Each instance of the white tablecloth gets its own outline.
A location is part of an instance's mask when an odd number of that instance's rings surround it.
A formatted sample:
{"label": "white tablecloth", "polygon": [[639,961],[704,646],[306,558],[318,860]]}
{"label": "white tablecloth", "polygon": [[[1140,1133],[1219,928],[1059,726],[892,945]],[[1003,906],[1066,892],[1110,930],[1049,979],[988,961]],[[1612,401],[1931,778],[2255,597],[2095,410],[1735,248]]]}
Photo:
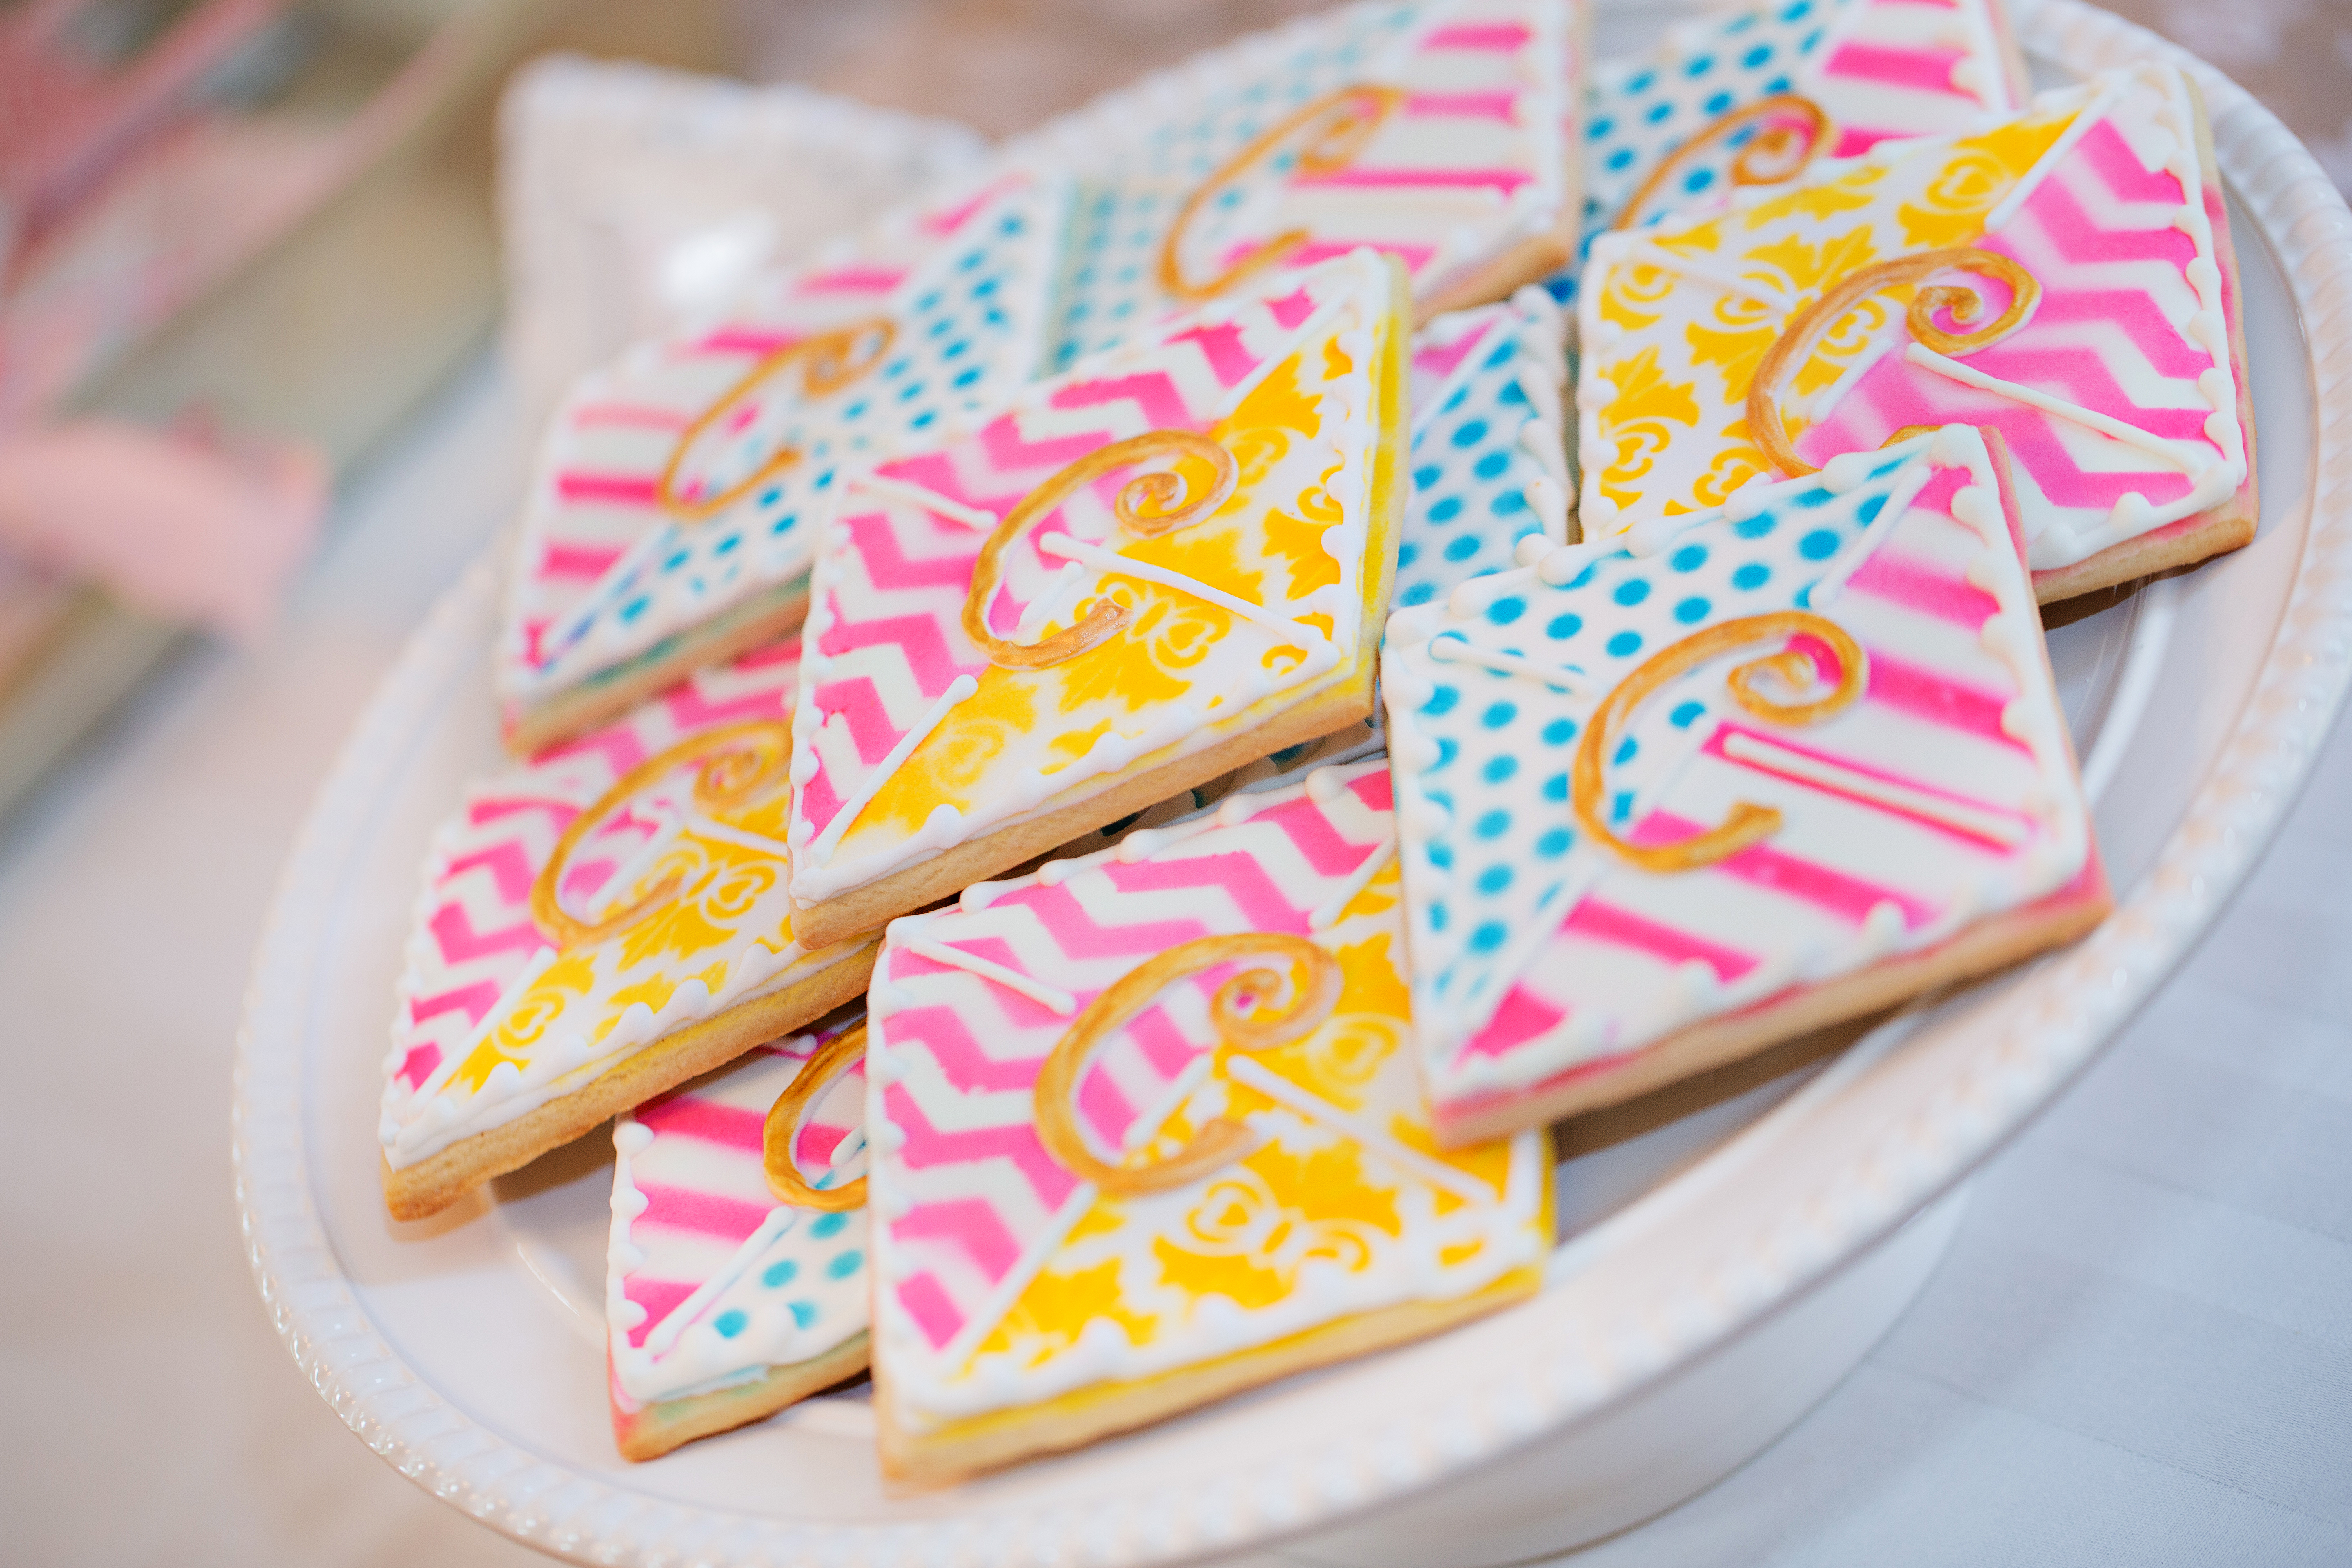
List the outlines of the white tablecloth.
{"label": "white tablecloth", "polygon": [[[0,834],[0,963],[10,1147],[0,1188],[0,1352],[9,1414],[0,1479],[0,1557],[18,1563],[483,1563],[536,1560],[410,1486],[348,1435],[280,1349],[249,1284],[231,1205],[226,1111],[233,1037],[250,952],[279,865],[314,786],[370,689],[433,596],[507,517],[521,481],[516,416],[488,363],[448,392],[345,496],[335,538],[277,635],[258,648],[192,657]],[[2074,1089],[1979,1178],[1955,1248],[1919,1301],[1858,1373],[1787,1438],[1699,1500],[1572,1560],[1598,1565],[2352,1563],[2352,728],[2343,729],[2256,877],[2176,980]]]}

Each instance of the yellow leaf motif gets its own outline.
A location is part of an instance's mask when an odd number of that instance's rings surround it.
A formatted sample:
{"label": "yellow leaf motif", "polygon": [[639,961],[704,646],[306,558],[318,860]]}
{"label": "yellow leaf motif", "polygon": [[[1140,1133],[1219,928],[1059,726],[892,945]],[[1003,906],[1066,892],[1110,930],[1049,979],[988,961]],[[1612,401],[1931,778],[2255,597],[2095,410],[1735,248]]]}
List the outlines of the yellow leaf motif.
{"label": "yellow leaf motif", "polygon": [[1010,1353],[1033,1367],[1070,1348],[1091,1321],[1102,1321],[1116,1324],[1132,1346],[1147,1346],[1158,1332],[1159,1318],[1135,1310],[1119,1282],[1120,1260],[1115,1258],[1067,1275],[1045,1271],[1036,1275],[976,1352],[974,1357]]}
{"label": "yellow leaf motif", "polygon": [[1870,189],[1886,177],[1886,169],[1867,164],[1822,184],[1800,187],[1747,210],[1745,226],[1751,233],[1786,217],[1800,216],[1825,221],[1841,214],[1866,208],[1876,199]]}
{"label": "yellow leaf motif", "polygon": [[845,846],[862,833],[887,827],[899,834],[916,832],[940,803],[967,808],[988,769],[1013,734],[1026,732],[1034,727],[1034,678],[992,667],[982,672],[975,695],[956,706],[881,786],[843,840]]}
{"label": "yellow leaf motif", "polygon": [[1154,1238],[1162,1283],[1195,1296],[1222,1295],[1245,1309],[1261,1309],[1290,1294],[1307,1263],[1317,1259],[1356,1273],[1369,1267],[1383,1237],[1402,1235],[1392,1191],[1367,1184],[1360,1153],[1352,1144],[1340,1144],[1294,1157],[1271,1142],[1210,1181],[1180,1235]]}
{"label": "yellow leaf motif", "polygon": [[1609,268],[1600,306],[1602,319],[1634,331],[1654,325],[1661,318],[1662,311],[1643,307],[1660,306],[1675,289],[1676,276],[1654,264],[1640,262]]}
{"label": "yellow leaf motif", "polygon": [[2015,184],[2063,132],[2073,114],[2064,113],[2014,121],[1956,142],[1916,203],[1905,203],[1896,213],[1908,246],[1917,248],[1932,248],[1971,244],[1983,235],[1983,217]]}
{"label": "yellow leaf motif", "polygon": [[1700,416],[1692,384],[1669,382],[1659,363],[1660,350],[1654,346],[1628,360],[1608,366],[1602,373],[1615,394],[1601,413],[1601,437],[1613,449],[1601,478],[1601,490],[1624,506],[1639,499],[1638,492],[1626,487],[1650,471],[1656,455],[1668,446],[1674,423],[1694,428]]}

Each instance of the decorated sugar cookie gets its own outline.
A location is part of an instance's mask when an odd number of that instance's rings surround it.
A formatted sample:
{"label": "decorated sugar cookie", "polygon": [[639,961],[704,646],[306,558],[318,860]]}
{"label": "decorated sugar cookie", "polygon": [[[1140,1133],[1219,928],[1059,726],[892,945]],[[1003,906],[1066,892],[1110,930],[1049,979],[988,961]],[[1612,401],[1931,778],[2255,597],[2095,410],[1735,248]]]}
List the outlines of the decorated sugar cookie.
{"label": "decorated sugar cookie", "polygon": [[1580,188],[1574,150],[1587,17],[1572,0],[1426,0],[1415,5],[1357,7],[1196,60],[1147,92],[1137,89],[1069,118],[1046,158],[1081,176],[1056,339],[1061,363],[1120,341],[1160,314],[1252,287],[1276,269],[1307,266],[1368,245],[1401,259],[1423,316],[1499,299],[1557,270],[1572,254]]}
{"label": "decorated sugar cookie", "polygon": [[1555,551],[1535,566],[1477,580],[1390,622],[1384,664],[1423,1071],[1441,1138],[1460,1143],[1624,1099],[1791,1036],[2072,939],[2104,917],[2108,897],[2042,634],[2003,460],[1977,430],[1957,426],[1834,460],[1820,476],[1742,489],[1725,509],[1646,521],[1623,539]]}
{"label": "decorated sugar cookie", "polygon": [[1951,138],[1881,143],[1862,162],[1825,166],[1780,195],[1747,191],[1717,216],[1606,237],[1597,244],[1580,300],[1581,522],[1588,538],[1717,505],[1751,479],[1808,475],[1840,453],[1873,450],[1910,430],[1957,422],[2000,428],[2009,446],[2038,595],[2051,601],[2202,559],[2251,539],[2256,513],[2234,261],[2201,112],[2190,84],[2174,67],[2147,64],[2098,77],[1990,130]]}
{"label": "decorated sugar cookie", "polygon": [[1414,1061],[1387,765],[1378,761],[1318,770],[1299,786],[1231,798],[1213,813],[1019,879],[975,886],[957,907],[894,921],[875,976],[870,1042],[876,1405],[885,1473],[932,1483],[1130,1428],[1290,1372],[1421,1336],[1534,1292],[1550,1238],[1549,1141],[1539,1131],[1446,1154],[1434,1150]]}
{"label": "decorated sugar cookie", "polygon": [[610,1394],[616,1439],[626,1458],[651,1459],[686,1442],[761,1419],[866,1368],[869,1289],[865,1183],[863,1023],[852,1016],[819,1031],[759,1047],[728,1067],[623,1114],[617,1124],[607,1292]]}
{"label": "decorated sugar cookie", "polygon": [[386,1204],[398,1219],[424,1216],[626,1109],[825,1013],[863,991],[874,953],[871,942],[814,947],[795,938],[787,891],[790,714],[799,665],[796,643],[786,641],[701,673],[614,724],[475,785],[432,849],[400,980],[380,1126]]}
{"label": "decorated sugar cookie", "polygon": [[1474,576],[1511,567],[1520,541],[1534,537],[1553,545],[1568,542],[1570,482],[1564,447],[1563,391],[1567,364],[1559,310],[1544,290],[1530,286],[1507,303],[1442,316],[1415,336],[1412,359],[1411,492],[1400,546],[1395,605],[1423,604]]}
{"label": "decorated sugar cookie", "polygon": [[[1583,209],[1581,250],[1612,228],[1639,226],[1680,207],[1714,203],[1733,189],[1790,180],[1818,158],[1855,156],[1889,139],[1960,132],[2024,107],[2024,72],[2000,0],[1766,0],[1736,10],[1675,24],[1654,50],[1595,66],[1587,100]],[[1573,297],[1571,273],[1554,280],[1563,298]]]}
{"label": "decorated sugar cookie", "polygon": [[1026,389],[974,433],[853,477],[836,501],[821,544],[794,733],[792,897],[807,940],[834,942],[1285,746],[1347,728],[1370,714],[1378,619],[1389,598],[1402,495],[1403,310],[1401,271],[1368,249],[1168,322],[1145,338]]}
{"label": "decorated sugar cookie", "polygon": [[905,212],[799,270],[770,278],[727,314],[638,348],[576,386],[553,421],[519,543],[496,671],[510,746],[525,753],[613,717],[684,674],[787,631],[804,611],[813,517],[841,466],[925,435],[1027,379],[1035,366],[1066,212],[1061,181],[1025,175],[1004,177],[928,208]]}

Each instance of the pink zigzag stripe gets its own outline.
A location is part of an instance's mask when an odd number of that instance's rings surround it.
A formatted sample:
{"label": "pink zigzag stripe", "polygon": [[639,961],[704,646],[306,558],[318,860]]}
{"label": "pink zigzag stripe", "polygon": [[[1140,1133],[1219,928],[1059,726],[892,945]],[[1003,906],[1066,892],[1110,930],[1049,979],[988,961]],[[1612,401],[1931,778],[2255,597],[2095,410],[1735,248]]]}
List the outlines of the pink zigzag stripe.
{"label": "pink zigzag stripe", "polygon": [[879,646],[899,649],[919,688],[929,697],[945,689],[960,673],[977,673],[986,666],[977,662],[968,665],[957,658],[936,616],[914,615],[859,620],[846,617],[835,598],[834,608],[835,617],[820,642],[821,652],[836,657],[859,648]]}
{"label": "pink zigzag stripe", "polygon": [[527,900],[537,876],[537,869],[521,844],[511,838],[450,860],[444,874],[444,883],[468,870],[484,868],[490,872],[501,897],[509,903],[519,905]]}
{"label": "pink zigzag stripe", "polygon": [[608,762],[614,777],[617,778],[645,760],[646,751],[633,731],[624,726],[595,732],[542,753],[540,762],[546,763],[583,756],[601,755]]}
{"label": "pink zigzag stripe", "polygon": [[1308,910],[1293,908],[1255,858],[1244,851],[1235,851],[1169,862],[1107,863],[1100,869],[1122,893],[1151,892],[1170,889],[1213,888],[1227,894],[1235,903],[1249,931],[1305,934]]}
{"label": "pink zigzag stripe", "polygon": [[478,826],[516,814],[542,810],[549,813],[558,832],[577,815],[579,808],[562,801],[541,798],[483,797],[470,802],[467,808],[467,818],[470,825]]}
{"label": "pink zigzag stripe", "polygon": [[2179,205],[2185,196],[2179,178],[2164,171],[2146,169],[2112,121],[2103,119],[2077,142],[2074,152],[2114,195],[2122,201]]}
{"label": "pink zigzag stripe", "polygon": [[688,1137],[757,1155],[763,1149],[765,1115],[761,1112],[688,1094],[672,1094],[641,1106],[634,1113],[638,1121],[658,1135]]}
{"label": "pink zigzag stripe", "polygon": [[1464,1045],[1464,1055],[1502,1057],[1522,1043],[1549,1032],[1570,1015],[1564,1009],[1534,994],[1522,985],[1515,984],[1507,994],[1489,1022]]}
{"label": "pink zigzag stripe", "polygon": [[[929,586],[963,586],[969,583],[983,538],[969,529],[960,531],[972,536],[970,554],[952,551],[937,556],[909,558],[902,552],[886,514],[865,513],[848,520],[853,543],[870,582],[879,589],[903,589]],[[835,607],[836,616],[841,614],[836,596]]]}
{"label": "pink zigzag stripe", "polygon": [[1496,90],[1412,93],[1407,98],[1403,108],[1408,116],[1421,117],[1491,119],[1508,125],[1515,121],[1517,92],[1511,89]]}
{"label": "pink zigzag stripe", "polygon": [[1093,407],[1127,400],[1136,402],[1151,428],[1191,427],[1196,420],[1172,377],[1163,371],[1149,371],[1110,379],[1077,383],[1053,394],[1048,402],[1055,408]]}
{"label": "pink zigzag stripe", "polygon": [[1485,52],[1514,52],[1526,47],[1533,35],[1524,24],[1459,24],[1433,28],[1418,45],[1419,51],[1456,50]]}
{"label": "pink zigzag stripe", "polygon": [[1036,883],[1002,895],[993,901],[996,906],[1025,906],[1032,910],[1041,927],[1053,934],[1064,952],[1080,959],[1150,954],[1211,932],[1203,922],[1192,919],[1141,920],[1131,923],[1117,923],[1101,920],[1084,907],[1066,886],[1051,888]]}
{"label": "pink zigzag stripe", "polygon": [[[1064,1016],[1021,992],[991,983],[991,996],[1016,1026],[1048,1026]],[[945,945],[1022,973],[1029,971],[1008,940],[1002,937],[969,938]],[[893,954],[894,974],[920,975],[950,973],[952,968],[910,950]],[[1088,994],[1079,993],[1082,1006]]]}
{"label": "pink zigzag stripe", "polygon": [[819,710],[829,718],[839,716],[845,722],[861,763],[870,767],[888,754],[903,732],[891,722],[873,681],[866,677],[855,677],[819,687],[813,695]]}
{"label": "pink zigzag stripe", "polygon": [[705,697],[698,687],[690,683],[674,689],[666,700],[671,717],[682,732],[698,731],[736,721],[785,717],[790,706],[783,692],[774,689],[757,691],[739,698],[714,700]]}
{"label": "pink zigzag stripe", "polygon": [[[2022,348],[2005,343],[1978,352],[1964,362],[1983,374],[2036,387],[2084,407],[2108,413],[2125,423],[2168,439],[2200,440],[2210,410],[2151,407],[2131,403],[2101,356],[2088,348]],[[2191,376],[2210,366],[2208,360]]]}
{"label": "pink zigzag stripe", "polygon": [[573,471],[556,475],[555,485],[559,498],[567,502],[598,503],[648,507],[654,504],[657,481],[653,477],[619,474],[602,474]]}
{"label": "pink zigzag stripe", "polygon": [[1029,1123],[950,1131],[937,1130],[904,1087],[893,1084],[884,1090],[886,1115],[890,1125],[902,1131],[907,1138],[898,1156],[911,1169],[971,1163],[994,1158],[1007,1161],[1023,1175],[1047,1208],[1057,1208],[1077,1179],[1046,1154]]}
{"label": "pink zigzag stripe", "polygon": [[1337,879],[1352,873],[1377,847],[1358,845],[1344,838],[1309,798],[1300,798],[1253,816],[1252,822],[1274,826],[1285,834],[1318,875]]}
{"label": "pink zigzag stripe", "polygon": [[1899,48],[1849,42],[1838,47],[1823,67],[1823,76],[1840,76],[1917,91],[1963,98],[1975,102],[1974,95],[1953,85],[1951,74],[1954,65],[1965,57],[1964,50]]}
{"label": "pink zigzag stripe", "polygon": [[1442,381],[1489,335],[1494,322],[1480,322],[1451,345],[1427,347],[1417,350],[1413,356],[1414,366],[1433,380]]}
{"label": "pink zigzag stripe", "polygon": [[550,542],[543,551],[539,574],[544,577],[581,578],[592,581],[601,577],[624,552],[622,549],[570,545]]}
{"label": "pink zigzag stripe", "polygon": [[1648,920],[1622,908],[1588,896],[1562,921],[1561,931],[1588,940],[1642,952],[1672,965],[1695,960],[1707,963],[1723,982],[1733,982],[1755,968],[1759,961],[1752,956]]}
{"label": "pink zigzag stripe", "polygon": [[[1000,1059],[991,1055],[973,1037],[952,1008],[944,1006],[913,1008],[891,1018],[894,1048],[919,1044],[925,1048],[949,1083],[962,1093],[1023,1091],[1031,1088],[1045,1058],[1036,1057]],[[896,974],[914,953],[898,952],[892,955],[893,971]]]}
{"label": "pink zigzag stripe", "polygon": [[1020,1259],[1020,1246],[989,1201],[974,1197],[917,1205],[891,1226],[893,1237],[900,1241],[937,1240],[950,1243],[960,1249],[991,1279],[1001,1279]]}
{"label": "pink zigzag stripe", "polygon": [[640,1348],[652,1331],[692,1294],[697,1286],[689,1283],[630,1278],[624,1282],[624,1295],[645,1309],[646,1316],[636,1327],[629,1331],[629,1342],[633,1348]]}
{"label": "pink zigzag stripe", "polygon": [[2185,234],[2173,228],[2137,230],[2107,229],[2095,223],[2061,178],[2045,179],[2028,199],[2024,208],[2064,260],[2082,265],[2153,259],[2184,267],[2196,257],[2194,242]]}
{"label": "pink zigzag stripe", "polygon": [[906,1279],[898,1288],[898,1300],[935,1351],[951,1340],[964,1321],[962,1313],[936,1276],[926,1270]]}
{"label": "pink zigzag stripe", "polygon": [[445,961],[455,964],[507,951],[534,952],[545,942],[533,921],[527,920],[485,933],[475,932],[465,907],[452,901],[436,911],[427,923]]}
{"label": "pink zigzag stripe", "polygon": [[[396,1078],[408,1083],[412,1090],[419,1089],[441,1062],[442,1053],[436,1045],[426,1042],[412,1047],[405,1056]],[[484,1006],[494,1005],[495,998]]]}
{"label": "pink zigzag stripe", "polygon": [[1026,440],[1020,433],[1011,415],[991,421],[981,432],[981,447],[992,464],[1003,470],[1057,469],[1118,438],[1109,431],[1055,437],[1034,443]]}
{"label": "pink zigzag stripe", "polygon": [[775,1205],[772,1203],[757,1203],[686,1188],[642,1184],[637,1188],[648,1202],[635,1224],[712,1236],[739,1244],[757,1229]]}
{"label": "pink zigzag stripe", "polygon": [[1528,171],[1514,168],[1382,167],[1352,164],[1329,172],[1295,176],[1291,184],[1297,188],[1400,189],[1457,188],[1495,189],[1507,195],[1534,178]]}
{"label": "pink zigzag stripe", "polygon": [[504,989],[499,981],[485,979],[471,984],[411,1001],[409,1011],[412,1026],[420,1026],[433,1017],[453,1011],[463,1012],[470,1026],[478,1026],[480,1020],[498,1001]]}
{"label": "pink zigzag stripe", "polygon": [[[2111,323],[2118,327],[2162,376],[2192,381],[2213,363],[2200,347],[2192,345],[2165,316],[2150,295],[2140,289],[2052,289],[2045,277],[2045,290],[2028,330],[2016,337],[1969,356],[1969,363],[1980,363],[1985,356],[2015,348],[2021,340],[2041,336],[2047,326],[2070,323]],[[2088,348],[2071,351],[2092,356],[2113,396],[2120,402],[2124,397],[2102,362]],[[2001,249],[1997,242],[1986,248]]]}
{"label": "pink zigzag stripe", "polygon": [[1435,247],[1385,241],[1338,240],[1305,244],[1293,252],[1286,260],[1290,266],[1306,267],[1349,254],[1360,246],[1368,245],[1374,250],[1397,257],[1410,272],[1417,272],[1435,252]]}
{"label": "pink zigzag stripe", "polygon": [[1172,342],[1189,342],[1196,345],[1222,389],[1234,386],[1261,362],[1245,348],[1240,327],[1234,322],[1193,327],[1169,339]]}

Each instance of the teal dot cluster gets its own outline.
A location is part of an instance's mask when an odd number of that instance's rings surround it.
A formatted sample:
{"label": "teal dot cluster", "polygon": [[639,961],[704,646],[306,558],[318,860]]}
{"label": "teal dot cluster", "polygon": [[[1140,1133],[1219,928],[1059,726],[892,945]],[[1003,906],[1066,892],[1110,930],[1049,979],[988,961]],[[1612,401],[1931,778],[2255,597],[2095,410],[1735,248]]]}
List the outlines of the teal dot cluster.
{"label": "teal dot cluster", "polygon": [[1534,414],[1521,383],[1546,374],[1517,327],[1517,312],[1507,309],[1468,354],[1434,409],[1416,412],[1408,463],[1412,489],[1400,537],[1395,604],[1402,608],[1442,598],[1462,582],[1514,566],[1513,552],[1519,539],[1541,531],[1538,516],[1523,497],[1526,484],[1545,470],[1518,443],[1518,430]]}
{"label": "teal dot cluster", "polygon": [[[1793,89],[1797,75],[1821,46],[1829,27],[1842,13],[1867,0],[1766,0],[1763,4],[1717,22],[1671,65],[1662,52],[1600,64],[1593,72],[1586,100],[1583,237],[1575,265],[1546,284],[1563,303],[1571,302],[1593,238],[1613,227],[1623,205],[1665,157],[1727,111]],[[1713,198],[1726,190],[1730,165],[1748,139],[1744,134],[1682,169],[1676,194],[1691,201]]]}
{"label": "teal dot cluster", "polygon": [[845,461],[977,408],[1003,382],[988,369],[1034,323],[1015,321],[1005,302],[1017,284],[1022,255],[1041,238],[1043,196],[1035,194],[1009,200],[985,222],[967,226],[955,246],[931,259],[912,284],[913,297],[887,361],[838,398],[820,401],[789,425],[755,426],[706,471],[721,489],[757,470],[782,443],[808,454],[764,489],[709,522],[674,531],[675,546],[599,592],[591,616],[560,619],[540,652],[550,663],[606,616],[628,627],[645,618],[659,595],[682,591],[700,598],[774,579],[804,552],[805,518]]}
{"label": "teal dot cluster", "polygon": [[[1736,521],[1719,513],[1694,524],[1661,553],[1641,559],[1622,551],[1595,555],[1563,586],[1530,582],[1494,597],[1475,620],[1445,618],[1436,635],[1549,667],[1572,667],[1586,678],[1573,693],[1453,658],[1415,658],[1412,668],[1434,683],[1412,722],[1435,747],[1435,761],[1414,771],[1414,784],[1449,814],[1450,826],[1404,847],[1426,861],[1415,882],[1437,892],[1420,900],[1437,951],[1435,995],[1464,996],[1485,966],[1563,885],[1580,836],[1570,809],[1570,770],[1593,711],[1607,692],[1660,649],[1723,619],[1808,607],[1810,589],[1863,531],[1895,523],[1885,506],[1907,459],[1890,457],[1843,496],[1820,484],[1785,489],[1757,514]],[[1695,680],[1646,704],[1612,754],[1612,815],[1623,822],[1650,766],[1666,766],[1693,735],[1711,732],[1721,684]]]}

